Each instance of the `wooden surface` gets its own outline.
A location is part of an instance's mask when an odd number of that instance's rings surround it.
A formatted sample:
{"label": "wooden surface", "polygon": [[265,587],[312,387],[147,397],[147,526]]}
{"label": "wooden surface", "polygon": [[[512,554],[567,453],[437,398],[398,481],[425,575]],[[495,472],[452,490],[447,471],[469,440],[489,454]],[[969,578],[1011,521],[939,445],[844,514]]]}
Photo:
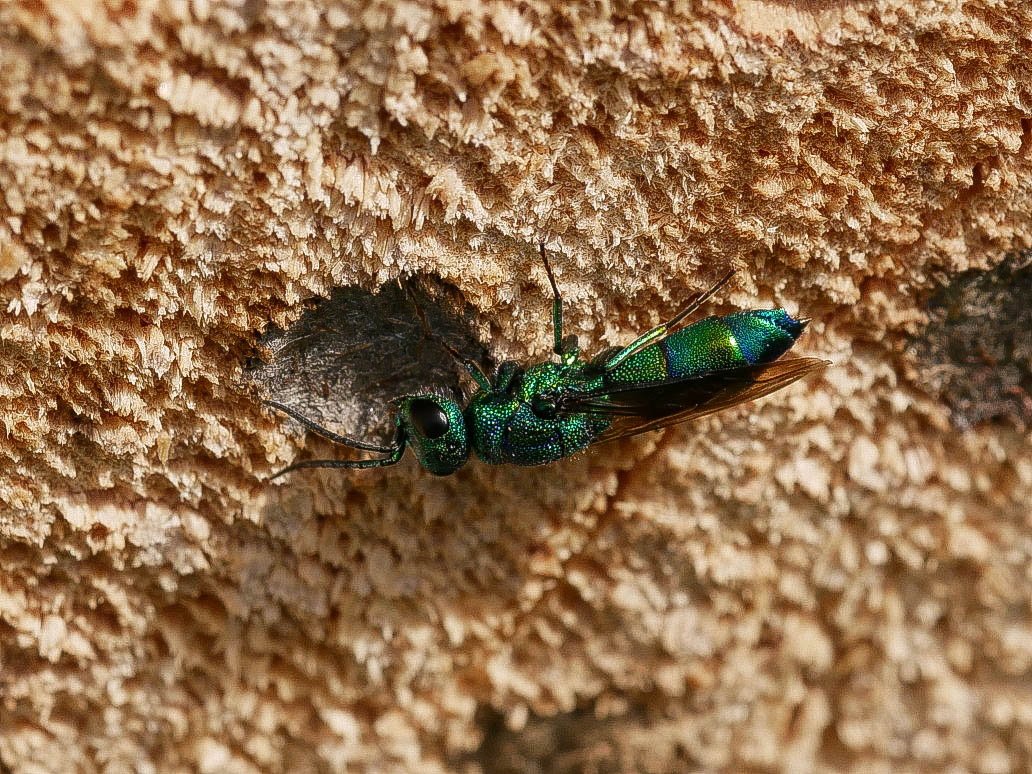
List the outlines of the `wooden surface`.
{"label": "wooden surface", "polygon": [[[0,6],[0,758],[11,772],[305,772],[1027,772],[1032,762],[1031,440],[1027,430],[1006,418],[961,432],[909,353],[934,288],[1032,245],[1032,16],[1024,2],[874,2],[470,3],[8,3]],[[568,329],[598,348],[630,340],[733,264],[740,274],[710,311],[779,305],[815,318],[798,351],[834,360],[834,368],[754,406],[531,470],[470,465],[447,480],[430,477],[411,460],[386,471],[300,474],[268,486],[264,479],[299,455],[335,452],[262,408],[244,369],[268,324],[289,325],[312,299],[340,286],[374,289],[417,272],[441,278],[472,304],[471,332],[497,360],[545,357],[550,345],[547,284],[535,252],[546,241],[567,302]]]}

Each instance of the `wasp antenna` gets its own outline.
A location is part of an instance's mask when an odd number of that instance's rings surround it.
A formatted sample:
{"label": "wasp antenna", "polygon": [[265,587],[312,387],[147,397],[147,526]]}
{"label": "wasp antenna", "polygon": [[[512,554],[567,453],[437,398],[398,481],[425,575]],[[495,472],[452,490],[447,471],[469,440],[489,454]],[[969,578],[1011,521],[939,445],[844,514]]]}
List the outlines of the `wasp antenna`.
{"label": "wasp antenna", "polygon": [[261,402],[267,406],[285,414],[296,421],[308,430],[325,439],[337,444],[351,448],[380,453],[389,453],[394,449],[393,445],[387,446],[354,439],[334,432],[322,426],[305,416],[299,411],[288,405],[272,399],[265,399]]}

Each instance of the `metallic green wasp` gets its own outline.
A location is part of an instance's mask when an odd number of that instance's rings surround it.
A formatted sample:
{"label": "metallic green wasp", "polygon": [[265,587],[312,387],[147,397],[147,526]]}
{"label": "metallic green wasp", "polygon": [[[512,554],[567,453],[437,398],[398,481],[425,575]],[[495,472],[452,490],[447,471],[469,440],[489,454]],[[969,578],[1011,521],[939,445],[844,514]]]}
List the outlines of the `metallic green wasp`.
{"label": "metallic green wasp", "polygon": [[707,291],[696,295],[674,318],[648,331],[626,346],[610,348],[590,359],[583,359],[575,336],[563,337],[561,295],[542,245],[541,255],[553,295],[554,352],[558,360],[525,366],[511,360],[500,364],[493,381],[472,361],[459,359],[478,386],[464,408],[451,398],[429,392],[400,398],[393,440],[388,446],[363,442],[326,430],[283,403],[266,400],[266,404],[285,413],[315,433],[335,443],[384,456],[358,460],[305,460],[282,469],[273,478],[301,468],[374,468],[398,464],[406,447],[411,447],[422,466],[435,475],[450,475],[467,462],[471,451],[488,464],[540,465],[569,457],[593,445],[681,423],[765,396],[827,365],[828,361],[812,358],[778,359],[791,348],[809,321],[792,317],[783,309],[755,310],[708,317],[688,325],[680,325],[732,278],[730,271]]}

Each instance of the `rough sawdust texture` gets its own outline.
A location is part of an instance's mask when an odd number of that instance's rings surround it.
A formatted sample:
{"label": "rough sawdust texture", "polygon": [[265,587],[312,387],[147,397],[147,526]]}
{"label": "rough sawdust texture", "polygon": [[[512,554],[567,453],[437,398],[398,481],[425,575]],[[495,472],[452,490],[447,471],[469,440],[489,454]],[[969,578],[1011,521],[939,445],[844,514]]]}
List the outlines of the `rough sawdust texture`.
{"label": "rough sawdust texture", "polygon": [[[1032,12],[1019,0],[653,4],[464,2],[418,4],[7,3],[0,7],[0,402],[0,760],[12,771],[431,771],[1024,772],[1032,765],[1031,439],[1008,423],[953,430],[946,407],[908,373],[904,342],[919,330],[934,278],[991,266],[1032,243]],[[543,239],[554,252],[571,330],[601,347],[629,339],[734,262],[744,270],[715,310],[783,304],[816,318],[799,351],[833,359],[836,366],[753,407],[534,470],[472,466],[439,480],[409,462],[379,473],[298,475],[270,488],[262,480],[302,452],[296,427],[264,412],[240,373],[260,330],[298,317],[302,301],[338,286],[375,287],[415,271],[439,275],[472,301],[495,359],[548,352],[548,296],[534,247]],[[306,454],[334,452],[312,438]]]}

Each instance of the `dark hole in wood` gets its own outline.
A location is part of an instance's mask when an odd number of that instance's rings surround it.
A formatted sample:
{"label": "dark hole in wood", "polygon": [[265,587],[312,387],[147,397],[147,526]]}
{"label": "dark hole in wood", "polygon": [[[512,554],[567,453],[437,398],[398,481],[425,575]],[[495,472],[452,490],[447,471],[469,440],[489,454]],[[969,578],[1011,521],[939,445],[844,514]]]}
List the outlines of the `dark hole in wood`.
{"label": "dark hole in wood", "polygon": [[920,376],[950,408],[954,424],[962,429],[993,421],[1008,421],[1023,429],[1032,423],[1032,250],[1012,255],[991,271],[966,271],[935,292],[928,304],[929,323],[921,335],[910,342],[908,349],[915,358]]}
{"label": "dark hole in wood", "polygon": [[269,330],[258,343],[259,357],[247,362],[246,375],[262,387],[263,396],[293,406],[314,421],[336,432],[372,442],[387,442],[393,434],[394,399],[411,393],[442,393],[460,400],[471,391],[471,381],[442,342],[446,342],[455,352],[480,364],[489,374],[491,364],[485,348],[475,336],[473,311],[457,289],[435,278],[418,276],[382,287],[376,294],[354,287],[335,290],[329,298],[319,301],[286,330]]}

